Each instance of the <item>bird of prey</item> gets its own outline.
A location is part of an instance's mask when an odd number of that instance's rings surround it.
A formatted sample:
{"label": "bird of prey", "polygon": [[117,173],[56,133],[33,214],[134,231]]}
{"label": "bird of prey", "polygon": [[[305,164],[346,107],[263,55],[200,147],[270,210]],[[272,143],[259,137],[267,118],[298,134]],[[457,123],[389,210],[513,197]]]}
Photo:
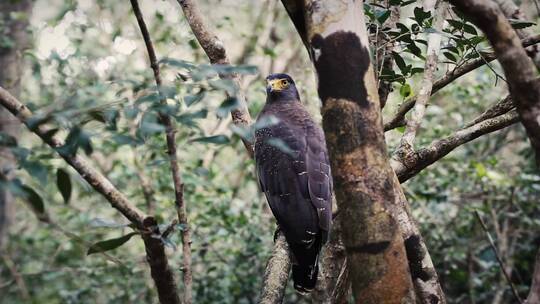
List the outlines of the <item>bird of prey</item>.
{"label": "bird of prey", "polygon": [[292,254],[292,270],[295,289],[304,294],[314,289],[317,280],[319,255],[322,245],[327,241],[331,226],[332,216],[332,181],[330,165],[323,130],[313,120],[302,104],[293,79],[287,74],[272,74],[267,77],[267,96],[266,103],[257,120],[258,128],[255,132],[255,157],[257,173],[261,188],[265,195],[279,228],[283,232]]}

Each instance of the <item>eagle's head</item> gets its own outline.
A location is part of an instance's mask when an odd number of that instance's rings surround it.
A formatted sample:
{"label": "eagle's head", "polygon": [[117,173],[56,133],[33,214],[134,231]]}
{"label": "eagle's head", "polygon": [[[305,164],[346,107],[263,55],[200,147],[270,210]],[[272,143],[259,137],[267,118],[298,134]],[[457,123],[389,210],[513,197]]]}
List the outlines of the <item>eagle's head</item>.
{"label": "eagle's head", "polygon": [[298,92],[293,79],[289,75],[281,73],[276,74],[271,74],[265,78],[267,84],[266,88],[267,96],[267,102],[282,101],[298,101],[300,100]]}

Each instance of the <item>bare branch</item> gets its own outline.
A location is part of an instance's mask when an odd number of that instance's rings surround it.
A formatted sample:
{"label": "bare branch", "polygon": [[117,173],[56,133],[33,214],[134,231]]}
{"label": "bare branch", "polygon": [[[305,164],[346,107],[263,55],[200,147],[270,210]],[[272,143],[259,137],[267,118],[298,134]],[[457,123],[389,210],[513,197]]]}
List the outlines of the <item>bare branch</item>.
{"label": "bare branch", "polygon": [[540,248],[536,256],[533,277],[532,275],[532,280],[530,290],[528,296],[525,303],[530,304],[539,303],[540,301]]}
{"label": "bare branch", "polygon": [[[177,158],[174,126],[170,116],[165,113],[159,113],[160,121],[165,125],[167,149],[174,187],[175,195],[175,204],[179,223],[183,226],[181,233],[182,237],[183,261],[184,304],[188,304],[192,303],[192,278],[191,255],[191,238],[183,192],[184,185],[181,176]],[[159,89],[162,85],[159,67],[154,47],[137,0],[131,0],[132,7],[145,42],[150,62],[151,67],[154,73],[155,81]],[[144,243],[150,246],[153,246],[156,251],[164,251],[162,246],[149,241]],[[174,281],[161,283],[168,285],[168,288],[176,288],[176,283]],[[152,250],[146,252],[150,258]],[[157,261],[151,261],[149,258],[149,263],[157,263]],[[155,257],[159,257],[161,252]]]}
{"label": "bare branch", "polygon": [[[193,33],[201,46],[207,55],[212,64],[230,65],[230,61],[227,56],[225,48],[222,41],[213,33],[206,24],[198,8],[196,1],[188,0],[177,0],[181,7],[188,23],[192,29]],[[226,75],[220,75],[221,78],[232,80],[237,90],[237,98],[239,106],[235,109],[231,110],[232,119],[234,124],[241,127],[246,127],[250,125],[252,120],[247,108],[246,98],[240,89],[240,77],[236,74],[230,74]],[[246,139],[242,138],[244,145],[251,157],[253,157],[253,145]]]}
{"label": "bare branch", "polygon": [[16,265],[13,261],[10,256],[7,252],[2,252],[1,255],[5,265],[11,274],[19,290],[21,297],[24,301],[30,301],[30,295],[28,291],[28,289],[23,277],[22,276],[18,270]]}
{"label": "bare branch", "polygon": [[536,156],[536,163],[540,168],[540,85],[535,67],[531,63],[515,31],[500,10],[497,4],[491,1],[481,0],[466,1],[460,0],[453,0],[452,3],[472,20],[486,35],[493,47],[506,76],[512,98],[517,108],[522,123],[526,130]]}
{"label": "bare branch", "polygon": [[511,280],[510,276],[506,270],[505,266],[499,253],[492,237],[488,229],[481,216],[477,210],[474,211],[474,212],[479,222],[487,237],[491,247],[497,259],[497,260],[507,282],[511,289],[514,296],[518,303],[523,303],[522,299],[520,298],[518,293],[514,285]]}
{"label": "bare branch", "polygon": [[[479,58],[471,61],[468,63],[458,67],[453,70],[434,82],[431,93],[431,96],[458,78],[490,62],[498,58],[495,53],[489,53],[487,54],[482,54],[483,58]],[[388,131],[404,125],[405,116],[414,106],[416,102],[416,97],[415,97],[408,100],[401,105],[392,119],[384,124],[385,131]],[[534,35],[521,40],[522,45],[525,47],[537,44],[540,42],[540,35]]]}
{"label": "bare branch", "polygon": [[489,108],[472,121],[464,126],[469,127],[473,125],[483,121],[503,114],[508,112],[515,107],[511,98],[509,95],[504,98]]}
{"label": "bare branch", "polygon": [[[424,70],[423,77],[412,115],[412,118],[408,120],[405,131],[400,141],[400,145],[395,153],[397,158],[414,150],[414,143],[417,132],[421,124],[431,93],[433,85],[433,78],[437,65],[441,42],[441,36],[439,33],[442,29],[448,4],[444,1],[426,0],[424,3],[424,10],[429,11],[434,15],[433,26],[436,32],[428,34],[428,42],[426,60]],[[434,6],[437,2],[437,7]]]}
{"label": "bare branch", "polygon": [[510,111],[508,113],[485,120],[466,128],[459,130],[453,134],[432,143],[427,147],[405,156],[401,162],[393,161],[392,166],[401,183],[406,181],[417,174],[422,170],[445,156],[456,148],[463,144],[473,140],[483,135],[502,129],[519,121],[519,117],[515,111]]}

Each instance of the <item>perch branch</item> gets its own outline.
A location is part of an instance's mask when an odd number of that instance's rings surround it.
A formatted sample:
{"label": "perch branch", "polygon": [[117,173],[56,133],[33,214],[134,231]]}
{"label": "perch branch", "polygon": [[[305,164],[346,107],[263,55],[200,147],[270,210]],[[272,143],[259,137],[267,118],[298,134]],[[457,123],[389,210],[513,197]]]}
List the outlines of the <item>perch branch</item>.
{"label": "perch branch", "polygon": [[268,261],[263,278],[264,284],[261,293],[259,301],[260,304],[275,304],[282,303],[288,279],[289,272],[291,267],[288,245],[282,233],[278,232],[273,251]]}
{"label": "perch branch", "polygon": [[[278,237],[274,246],[273,252],[267,266],[265,273],[263,287],[261,294],[261,303],[281,303],[287,283],[290,266],[288,247],[283,237]],[[188,23],[190,26],[196,38],[212,64],[230,64],[224,45],[206,24],[197,6],[196,1],[186,0],[177,0],[181,7]],[[240,85],[238,74],[230,75],[219,75],[223,78],[232,79],[239,93],[237,97],[240,105],[237,109],[230,111],[234,124],[241,127],[245,127],[251,125],[251,118],[246,106],[246,97],[239,91]],[[253,157],[253,144],[243,138],[244,145],[250,157]]]}

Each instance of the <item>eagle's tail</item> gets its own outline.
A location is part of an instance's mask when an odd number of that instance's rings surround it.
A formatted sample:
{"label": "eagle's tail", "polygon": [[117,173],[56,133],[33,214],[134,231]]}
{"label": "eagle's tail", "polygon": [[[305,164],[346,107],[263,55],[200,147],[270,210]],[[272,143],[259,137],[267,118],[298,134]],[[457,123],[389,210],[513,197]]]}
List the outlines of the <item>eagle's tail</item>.
{"label": "eagle's tail", "polygon": [[295,289],[301,293],[309,293],[314,289],[317,281],[318,271],[319,270],[318,263],[319,254],[321,247],[321,242],[320,237],[317,237],[314,243],[307,246],[303,244],[289,244],[293,255],[292,275]]}
{"label": "eagle's tail", "polygon": [[317,280],[318,270],[318,264],[310,265],[304,265],[300,264],[296,265],[292,264],[292,272],[294,287],[298,292],[303,293],[309,293],[315,288]]}

